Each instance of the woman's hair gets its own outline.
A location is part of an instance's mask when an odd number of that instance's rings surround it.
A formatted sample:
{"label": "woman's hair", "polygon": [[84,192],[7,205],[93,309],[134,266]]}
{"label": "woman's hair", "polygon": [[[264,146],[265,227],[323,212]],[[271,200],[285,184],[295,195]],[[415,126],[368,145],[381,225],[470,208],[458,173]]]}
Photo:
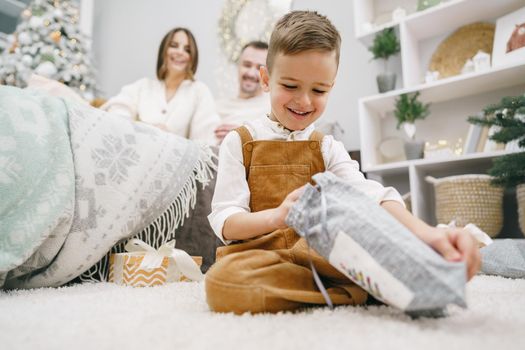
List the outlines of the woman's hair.
{"label": "woman's hair", "polygon": [[275,57],[280,53],[287,55],[292,55],[311,50],[316,51],[334,51],[336,54],[336,60],[339,64],[340,45],[341,41],[339,33],[326,16],[321,15],[314,11],[292,11],[281,18],[277,23],[271,35],[267,57],[267,68],[271,73]]}
{"label": "woman's hair", "polygon": [[194,76],[197,70],[198,62],[198,50],[196,42],[194,37],[190,30],[186,28],[181,27],[177,27],[169,31],[163,38],[159,47],[157,62],[157,68],[156,72],[158,80],[164,80],[166,76],[167,72],[167,68],[165,63],[166,53],[168,49],[172,39],[175,34],[180,31],[184,32],[188,38],[190,61],[187,68],[186,77],[194,81]]}

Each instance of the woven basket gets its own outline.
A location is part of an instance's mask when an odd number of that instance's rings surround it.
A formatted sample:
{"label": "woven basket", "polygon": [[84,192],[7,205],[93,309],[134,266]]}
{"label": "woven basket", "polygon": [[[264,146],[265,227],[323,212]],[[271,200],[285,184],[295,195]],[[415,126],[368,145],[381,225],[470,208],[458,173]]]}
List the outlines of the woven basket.
{"label": "woven basket", "polygon": [[516,191],[518,207],[518,214],[519,224],[522,232],[525,236],[525,184],[522,184],[517,186]]}
{"label": "woven basket", "polygon": [[503,225],[503,199],[504,189],[490,184],[491,177],[488,175],[462,175],[458,176],[452,176],[439,179],[428,176],[426,178],[427,182],[431,183],[435,186],[436,214],[436,218],[439,223],[447,224],[454,220],[457,226],[464,226],[469,223],[473,223],[492,237],[496,236],[501,230]]}
{"label": "woven basket", "polygon": [[432,56],[429,66],[429,71],[439,71],[439,79],[460,74],[465,62],[473,57],[480,50],[490,54],[492,53],[493,41],[494,39],[495,25],[491,23],[473,23],[460,28],[444,40],[438,47]]}

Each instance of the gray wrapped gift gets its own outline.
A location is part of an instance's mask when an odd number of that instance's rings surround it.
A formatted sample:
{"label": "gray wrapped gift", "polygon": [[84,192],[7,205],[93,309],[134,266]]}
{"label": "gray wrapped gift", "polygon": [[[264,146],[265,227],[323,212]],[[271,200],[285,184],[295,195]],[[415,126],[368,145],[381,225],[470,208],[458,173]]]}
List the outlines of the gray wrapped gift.
{"label": "gray wrapped gift", "polygon": [[525,278],[525,239],[506,239],[500,240],[496,239],[493,243],[481,249],[482,263],[481,272],[488,275],[497,275],[512,278]]}
{"label": "gray wrapped gift", "polygon": [[298,232],[302,237],[306,237],[311,247],[330,262],[329,263],[377,299],[413,315],[441,316],[449,303],[465,307],[466,266],[463,262],[449,262],[413,234],[370,198],[355,187],[329,172],[313,175],[317,186],[307,185],[303,194],[290,211],[286,219],[287,224]]}

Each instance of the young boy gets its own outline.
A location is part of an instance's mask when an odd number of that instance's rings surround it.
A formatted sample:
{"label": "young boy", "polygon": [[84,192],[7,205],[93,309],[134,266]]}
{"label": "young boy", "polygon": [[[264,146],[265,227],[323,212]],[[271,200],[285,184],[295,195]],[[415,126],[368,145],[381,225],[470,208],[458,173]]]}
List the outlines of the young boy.
{"label": "young boy", "polygon": [[457,229],[444,230],[431,227],[413,216],[406,210],[398,193],[392,188],[385,188],[379,183],[365,179],[340,142],[314,131],[314,123],[323,113],[337,73],[340,47],[340,34],[327,18],[311,11],[293,11],[279,20],[271,36],[266,66],[260,69],[262,88],[271,94],[271,113],[227,134],[221,147],[217,181],[209,220],[214,231],[227,245],[217,250],[217,263],[207,272],[206,283],[207,302],[214,312],[277,312],[325,302],[313,279],[309,261],[309,254],[334,304],[363,304],[368,294],[341,274],[319,255],[307,249],[306,242],[285,224],[285,218],[290,208],[299,197],[305,184],[311,181],[311,176],[318,172],[329,171],[355,184],[421,239],[449,260],[467,260],[469,278],[479,269],[479,254],[472,238],[469,234]]}

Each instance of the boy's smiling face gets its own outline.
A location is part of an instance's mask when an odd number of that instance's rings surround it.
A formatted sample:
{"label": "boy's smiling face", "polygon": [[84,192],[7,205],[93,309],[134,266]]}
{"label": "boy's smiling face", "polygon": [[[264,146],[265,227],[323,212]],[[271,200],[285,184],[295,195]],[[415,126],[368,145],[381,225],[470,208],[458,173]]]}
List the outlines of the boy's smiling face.
{"label": "boy's smiling face", "polygon": [[270,92],[271,100],[271,119],[277,121],[289,130],[303,130],[319,118],[325,109],[329,93],[334,84],[337,71],[336,53],[332,51],[315,51],[311,50],[292,55],[276,54],[270,75],[265,67],[261,67],[261,79],[263,88],[266,92]]}

